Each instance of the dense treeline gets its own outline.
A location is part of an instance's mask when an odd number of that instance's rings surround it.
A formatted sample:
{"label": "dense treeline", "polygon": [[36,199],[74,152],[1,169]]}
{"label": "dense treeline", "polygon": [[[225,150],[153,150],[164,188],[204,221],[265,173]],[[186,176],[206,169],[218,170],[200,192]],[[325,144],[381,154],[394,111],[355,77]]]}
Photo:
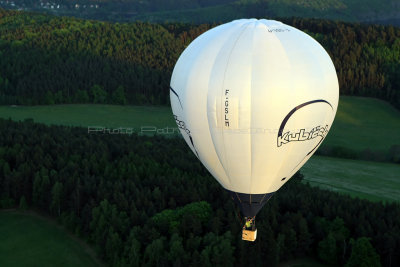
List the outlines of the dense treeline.
{"label": "dense treeline", "polygon": [[354,22],[371,22],[375,21],[380,24],[400,25],[398,10],[400,6],[399,0],[387,0],[383,2],[379,0],[300,0],[296,1],[290,0],[52,0],[45,1],[20,0],[16,1],[6,1],[0,2],[0,6],[7,9],[39,11],[57,15],[63,15],[100,20],[124,22],[130,22],[138,20],[152,22],[177,22],[200,23],[226,22],[235,19],[247,17],[290,17],[294,16],[301,17],[330,19]]}
{"label": "dense treeline", "polygon": [[264,208],[257,218],[258,240],[254,243],[240,241],[241,224],[235,207],[228,195],[201,165],[182,139],[131,135],[89,134],[85,129],[36,124],[31,121],[17,122],[0,119],[0,208],[29,206],[55,216],[72,231],[85,238],[95,247],[104,261],[113,266],[225,266],[230,265],[245,266],[274,266],[279,262],[306,256],[317,257],[324,263],[357,266],[363,262],[370,266],[400,266],[400,206],[394,203],[390,204],[374,203],[311,187],[301,182],[299,173],[277,193]]}
{"label": "dense treeline", "polygon": [[[83,9],[84,4],[89,8],[92,4],[98,4],[101,9],[105,9],[107,11],[134,12],[138,13],[155,11],[176,10],[198,8],[229,3],[235,2],[237,0],[53,0],[47,2],[71,9],[78,9],[76,5],[79,5],[79,8]],[[16,4],[21,6],[32,7],[40,6],[39,2],[31,0],[19,0]]]}
{"label": "dense treeline", "polygon": [[[115,6],[121,8],[125,8],[133,12],[137,12],[137,13],[157,11],[174,10],[188,9],[199,8],[210,6],[231,3],[236,0],[140,0],[142,1],[134,0],[125,0],[121,1],[109,0],[79,0],[78,3],[81,4],[90,4],[97,3],[101,4],[107,8],[111,10],[115,10]],[[76,3],[78,1],[66,0],[59,1],[64,4],[72,3]]]}
{"label": "dense treeline", "polygon": [[[144,21],[149,21],[153,18],[159,18],[151,14],[159,12],[175,12],[178,10],[197,10],[201,11],[212,6],[219,8],[223,8],[226,6],[238,6],[230,4],[236,0],[121,0],[49,0],[45,1],[23,0],[19,0],[14,2],[8,1],[0,2],[0,8],[19,10],[26,10],[38,12],[44,12],[49,14],[78,17],[86,19],[91,19],[107,21],[130,22],[139,20]],[[221,21],[221,17],[216,20],[205,20],[208,22]],[[141,19],[142,16],[148,17],[148,19]],[[182,21],[177,18],[171,21]],[[206,22],[203,18],[202,23]]]}
{"label": "dense treeline", "polygon": [[[195,37],[212,27],[212,25],[158,24],[138,23],[124,24],[100,22],[0,10],[0,100],[1,104],[39,104],[92,102],[97,103],[167,104],[169,100],[169,81],[174,64],[182,51]],[[292,18],[283,21],[310,33],[327,49],[333,59],[338,75],[342,94],[378,97],[389,101],[400,108],[400,29],[390,26],[362,25],[319,20]]]}
{"label": "dense treeline", "polygon": [[297,28],[304,29],[312,35],[328,52],[331,56],[337,71],[341,92],[342,94],[378,97],[389,101],[399,108],[400,106],[400,28],[396,28],[392,26],[371,26],[331,22],[329,21],[293,19],[285,21]]}

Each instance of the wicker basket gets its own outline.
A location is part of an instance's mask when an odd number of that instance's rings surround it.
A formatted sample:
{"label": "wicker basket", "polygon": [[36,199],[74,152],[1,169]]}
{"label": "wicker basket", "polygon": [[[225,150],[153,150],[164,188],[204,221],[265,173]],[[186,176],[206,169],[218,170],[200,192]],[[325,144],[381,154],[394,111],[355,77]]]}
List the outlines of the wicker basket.
{"label": "wicker basket", "polygon": [[242,240],[248,241],[252,241],[252,242],[256,240],[257,234],[257,229],[253,230],[255,231],[243,229],[242,234]]}

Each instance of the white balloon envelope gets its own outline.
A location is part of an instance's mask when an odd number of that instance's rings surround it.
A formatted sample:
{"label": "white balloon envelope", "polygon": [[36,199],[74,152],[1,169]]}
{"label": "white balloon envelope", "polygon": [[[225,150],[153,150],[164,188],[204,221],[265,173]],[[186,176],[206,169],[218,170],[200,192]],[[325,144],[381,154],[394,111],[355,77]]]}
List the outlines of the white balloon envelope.
{"label": "white balloon envelope", "polygon": [[199,159],[220,184],[229,191],[240,207],[245,216],[254,216],[274,192],[292,177],[313,154],[326,136],[333,122],[338,104],[339,88],[335,68],[329,56],[320,44],[307,34],[295,28],[274,20],[241,19],[214,28],[204,33],[194,40],[184,51],[176,63],[171,79],[170,96],[173,113],[177,123],[186,142]]}

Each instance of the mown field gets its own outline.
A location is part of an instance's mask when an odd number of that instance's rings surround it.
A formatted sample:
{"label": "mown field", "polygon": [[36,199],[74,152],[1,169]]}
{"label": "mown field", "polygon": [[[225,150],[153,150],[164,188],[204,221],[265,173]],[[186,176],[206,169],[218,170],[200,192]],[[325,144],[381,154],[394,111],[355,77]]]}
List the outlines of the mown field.
{"label": "mown field", "polygon": [[[162,106],[128,106],[85,104],[73,104],[71,105],[31,106],[0,106],[0,117],[16,120],[23,120],[27,118],[33,118],[35,122],[50,124],[80,126],[85,127],[92,126],[133,128],[137,133],[144,129],[148,132],[155,127],[161,131],[167,127],[176,128],[170,107]],[[341,146],[357,151],[362,151],[366,149],[387,151],[394,144],[400,144],[400,112],[385,101],[372,98],[341,96],[338,111],[332,128],[322,146]]]}
{"label": "mown field", "polygon": [[82,242],[80,242],[71,236],[54,223],[46,219],[31,213],[23,213],[15,211],[6,211],[2,210],[0,214],[0,266],[8,267],[39,266],[43,267],[48,266],[67,266],[80,267],[101,266],[101,263],[94,258],[94,253]]}
{"label": "mown field", "polygon": [[301,169],[302,174],[304,174],[304,179],[312,185],[338,192],[348,194],[352,196],[375,201],[400,201],[400,165],[398,164],[373,162],[335,158],[313,156]]}
{"label": "mown field", "polygon": [[96,127],[107,127],[111,129],[123,128],[127,129],[129,128],[138,133],[145,130],[150,133],[155,129],[162,131],[167,127],[176,128],[175,119],[174,121],[170,107],[160,106],[130,106],[108,105],[86,104],[73,104],[71,105],[15,106],[0,106],[0,117],[5,118],[10,118],[14,120],[23,120],[27,118],[32,118],[36,122],[44,123],[50,125],[57,125],[78,126],[87,127],[91,126]]}
{"label": "mown field", "polygon": [[396,144],[400,145],[400,111],[396,109],[386,102],[375,98],[357,97],[341,96],[337,113],[332,128],[323,144],[325,146],[342,146],[353,150],[360,151],[365,149],[382,150],[388,150],[392,145]]}

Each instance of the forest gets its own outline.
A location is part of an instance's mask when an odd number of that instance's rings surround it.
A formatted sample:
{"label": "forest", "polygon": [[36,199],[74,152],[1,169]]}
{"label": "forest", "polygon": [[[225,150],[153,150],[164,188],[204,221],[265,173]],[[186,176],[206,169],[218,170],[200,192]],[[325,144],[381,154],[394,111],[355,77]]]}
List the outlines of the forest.
{"label": "forest", "polygon": [[22,209],[28,208],[53,216],[69,230],[89,242],[105,262],[112,266],[266,266],[274,266],[280,262],[309,256],[318,259],[325,264],[353,266],[400,266],[400,205],[396,203],[375,203],[312,187],[302,181],[302,176],[299,172],[280,190],[272,198],[257,217],[258,239],[255,243],[242,242],[240,234],[242,223],[237,209],[224,189],[214,180],[189,149],[181,138],[165,138],[161,136],[117,135],[88,133],[86,129],[75,127],[51,126],[35,123],[30,119],[20,122],[0,119],[0,208],[18,207]]}
{"label": "forest", "polygon": [[[94,4],[98,4],[102,6],[112,10],[123,9],[127,9],[130,11],[134,11],[139,12],[165,10],[180,9],[195,8],[232,3],[237,0],[53,0],[48,2],[65,6],[71,8],[75,8],[76,3],[80,6]],[[38,1],[28,0],[21,0],[17,3],[27,6],[33,6],[38,4]]]}
{"label": "forest", "polygon": [[0,1],[0,6],[7,9],[37,11],[57,15],[72,16],[87,19],[92,19],[108,21],[131,22],[140,20],[150,22],[163,22],[216,23],[226,22],[240,18],[263,17],[300,17],[317,18],[355,22],[376,23],[381,24],[400,25],[399,15],[398,11],[400,4],[398,0],[319,0],[300,0],[296,1],[290,0],[43,0],[39,1],[27,0],[19,0],[17,1]]}
{"label": "forest", "polygon": [[[2,59],[0,63],[0,104],[20,104],[25,105],[71,103],[158,104],[165,105],[169,103],[169,82],[174,65],[180,54],[189,43],[200,34],[214,26],[209,24],[195,25],[178,23],[162,24],[155,24],[139,22],[131,23],[114,23],[84,20],[0,9],[0,55]],[[388,101],[396,107],[400,109],[400,28],[389,26],[367,25],[314,19],[290,18],[281,20],[285,23],[305,31],[321,43],[333,59],[338,75],[341,94],[363,96],[377,97]]]}

